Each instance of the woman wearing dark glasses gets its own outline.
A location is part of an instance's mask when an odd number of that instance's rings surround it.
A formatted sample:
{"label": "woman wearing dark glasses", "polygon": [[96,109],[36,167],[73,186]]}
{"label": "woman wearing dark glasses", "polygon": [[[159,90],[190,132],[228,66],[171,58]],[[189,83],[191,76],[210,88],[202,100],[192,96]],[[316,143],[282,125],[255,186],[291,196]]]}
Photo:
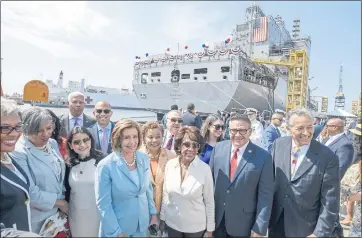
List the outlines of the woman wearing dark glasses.
{"label": "woman wearing dark glasses", "polygon": [[203,150],[199,155],[199,158],[206,163],[209,164],[210,159],[213,149],[217,142],[221,141],[223,139],[224,125],[222,118],[219,115],[213,114],[207,117],[201,129],[201,134],[203,137],[205,141],[205,146]]}
{"label": "woman wearing dark glasses", "polygon": [[103,159],[106,156],[101,151],[95,150],[95,142],[89,131],[85,127],[76,126],[69,133],[67,146],[69,153],[70,166],[67,167],[65,177],[66,199],[69,203],[69,211],[68,216],[71,232],[73,237],[98,237],[99,226],[100,222],[99,215],[96,203],[94,188],[96,167],[99,161]]}
{"label": "woman wearing dark glasses", "polygon": [[1,97],[1,164],[0,177],[1,175],[0,184],[0,195],[1,199],[0,208],[0,223],[4,224],[5,228],[13,228],[25,231],[31,231],[31,225],[29,197],[29,181],[27,175],[15,161],[14,162],[8,153],[14,151],[16,143],[22,134],[22,130],[20,114],[15,104]]}
{"label": "woman wearing dark glasses", "polygon": [[160,217],[161,222],[160,229],[164,230],[166,226],[169,237],[212,237],[212,233],[215,228],[215,223],[214,219],[215,215],[213,180],[210,168],[207,164],[201,161],[197,155],[203,149],[204,141],[198,129],[192,126],[183,126],[180,130],[175,139],[175,150],[178,157],[169,161],[166,165],[164,179],[163,196]]}

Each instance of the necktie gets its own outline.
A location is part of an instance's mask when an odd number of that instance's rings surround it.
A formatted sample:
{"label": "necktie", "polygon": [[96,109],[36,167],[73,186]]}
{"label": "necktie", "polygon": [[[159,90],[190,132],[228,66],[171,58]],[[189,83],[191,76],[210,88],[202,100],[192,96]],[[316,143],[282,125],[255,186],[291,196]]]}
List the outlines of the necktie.
{"label": "necktie", "polygon": [[75,117],[74,120],[74,127],[76,126],[80,126],[78,124],[79,118]]}
{"label": "necktie", "polygon": [[102,131],[102,137],[101,144],[101,148],[104,153],[107,153],[108,149],[108,142],[107,137],[108,139],[107,134],[107,128],[103,128]]}
{"label": "necktie", "polygon": [[299,156],[300,148],[296,147],[294,150],[293,155],[292,153],[291,168],[291,177],[292,177],[295,171],[296,166]]}
{"label": "necktie", "polygon": [[276,128],[277,134],[279,139],[281,136],[280,132],[278,128]]}
{"label": "necktie", "polygon": [[172,135],[167,143],[166,148],[167,150],[171,150],[173,141],[174,135]]}
{"label": "necktie", "polygon": [[237,154],[239,150],[240,149],[235,149],[233,155],[232,159],[231,157],[230,166],[230,174],[229,178],[231,182],[234,175],[237,168]]}

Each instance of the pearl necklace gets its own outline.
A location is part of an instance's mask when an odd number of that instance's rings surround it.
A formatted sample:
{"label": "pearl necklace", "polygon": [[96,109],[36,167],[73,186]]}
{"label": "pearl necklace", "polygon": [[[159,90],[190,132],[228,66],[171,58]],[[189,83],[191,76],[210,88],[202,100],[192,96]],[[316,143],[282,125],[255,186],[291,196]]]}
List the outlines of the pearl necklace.
{"label": "pearl necklace", "polygon": [[125,163],[128,167],[131,167],[135,165],[136,161],[136,153],[134,153],[133,163],[132,161],[132,163],[128,163],[126,159],[125,158],[124,154],[121,152],[121,156],[123,159]]}
{"label": "pearl necklace", "polygon": [[161,153],[161,149],[162,151],[161,147],[160,149],[156,156],[151,156],[151,154],[146,146],[146,152],[150,159],[153,160],[158,160]]}
{"label": "pearl necklace", "polygon": [[6,165],[12,164],[12,160],[8,155],[4,154],[3,158],[1,159],[1,163],[5,164]]}

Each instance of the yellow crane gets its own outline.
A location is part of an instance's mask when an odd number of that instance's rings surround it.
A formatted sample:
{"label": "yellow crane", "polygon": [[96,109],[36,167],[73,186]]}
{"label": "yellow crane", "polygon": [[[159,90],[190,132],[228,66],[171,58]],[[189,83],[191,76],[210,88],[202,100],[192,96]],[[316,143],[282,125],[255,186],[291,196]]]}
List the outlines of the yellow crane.
{"label": "yellow crane", "polygon": [[288,61],[275,61],[256,59],[251,60],[256,63],[265,64],[276,65],[280,66],[284,66],[288,68],[287,94],[286,101],[286,114],[290,110],[296,108],[305,108],[307,102],[308,80],[309,59],[306,50],[290,50],[289,59]]}

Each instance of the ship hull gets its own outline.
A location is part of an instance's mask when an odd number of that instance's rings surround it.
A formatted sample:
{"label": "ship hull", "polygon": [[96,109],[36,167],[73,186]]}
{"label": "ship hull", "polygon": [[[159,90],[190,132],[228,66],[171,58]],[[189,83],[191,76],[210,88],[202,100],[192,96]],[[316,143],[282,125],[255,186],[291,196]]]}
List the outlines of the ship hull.
{"label": "ship hull", "polygon": [[[280,79],[274,93],[274,105],[268,94],[268,89],[259,85],[244,81],[243,80],[210,82],[206,81],[201,81],[189,83],[180,83],[176,84],[172,83],[148,84],[133,84],[134,89],[140,103],[143,107],[155,110],[166,111],[170,110],[171,105],[176,104],[181,108],[186,109],[188,103],[194,103],[198,111],[202,113],[215,113],[219,110],[229,112],[233,109],[243,109],[251,107],[256,109],[261,112],[264,110],[272,111],[273,105],[275,109],[285,109],[285,104],[287,85],[285,81]],[[147,97],[141,97],[142,94]]]}

